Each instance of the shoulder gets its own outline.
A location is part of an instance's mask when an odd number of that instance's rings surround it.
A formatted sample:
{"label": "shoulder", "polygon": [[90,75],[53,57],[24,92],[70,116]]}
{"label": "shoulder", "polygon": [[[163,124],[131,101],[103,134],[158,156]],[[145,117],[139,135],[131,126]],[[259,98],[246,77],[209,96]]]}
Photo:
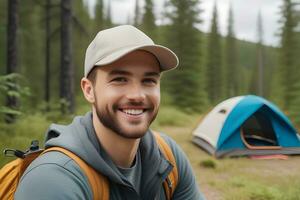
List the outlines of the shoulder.
{"label": "shoulder", "polygon": [[88,181],[86,177],[78,165],[70,158],[64,154],[59,152],[47,152],[36,159],[31,163],[22,176],[15,195],[15,200],[30,199],[40,199],[43,195],[43,199],[47,200],[54,199],[91,199],[92,194],[90,190]]}
{"label": "shoulder", "polygon": [[[181,148],[171,137],[164,133],[161,133],[160,131],[160,136],[164,139],[171,149],[176,161],[177,165],[181,163],[179,162],[186,162],[186,161],[188,162],[187,158],[185,154]],[[183,159],[185,160],[182,160]]]}
{"label": "shoulder", "polygon": [[203,195],[200,192],[199,187],[197,184],[193,170],[187,156],[181,148],[172,138],[167,135],[163,133],[160,133],[160,134],[170,147],[175,158],[178,172],[178,184],[175,191],[173,198],[174,199],[204,199]]}

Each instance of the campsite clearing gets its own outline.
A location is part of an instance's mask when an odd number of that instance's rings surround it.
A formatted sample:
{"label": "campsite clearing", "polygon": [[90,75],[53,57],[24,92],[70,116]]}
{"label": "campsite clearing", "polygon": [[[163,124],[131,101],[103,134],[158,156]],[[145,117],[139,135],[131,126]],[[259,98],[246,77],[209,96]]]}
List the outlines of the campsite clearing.
{"label": "campsite clearing", "polygon": [[[163,132],[167,133],[177,141],[184,150],[191,162],[199,185],[202,191],[208,200],[221,200],[225,199],[232,200],[271,200],[282,199],[291,200],[300,198],[300,156],[291,156],[286,160],[255,160],[244,157],[234,158],[216,159],[202,150],[191,142],[193,126],[189,125],[179,127],[171,126],[159,127]],[[200,164],[204,162],[213,163],[215,165],[209,165],[206,167]]]}

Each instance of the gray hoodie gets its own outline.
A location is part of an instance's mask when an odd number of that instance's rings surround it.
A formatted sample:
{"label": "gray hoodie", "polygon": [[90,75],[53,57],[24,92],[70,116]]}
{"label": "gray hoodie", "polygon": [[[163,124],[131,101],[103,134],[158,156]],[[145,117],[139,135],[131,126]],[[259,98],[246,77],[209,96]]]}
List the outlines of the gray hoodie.
{"label": "gray hoodie", "polygon": [[[172,165],[166,160],[159,150],[154,137],[149,130],[141,139],[138,151],[140,158],[136,158],[135,169],[133,175],[126,176],[112,161],[102,148],[96,136],[92,122],[92,114],[88,112],[85,116],[75,117],[72,123],[68,126],[52,124],[47,132],[45,148],[53,146],[58,146],[63,147],[73,152],[80,157],[95,169],[108,178],[110,191],[110,199],[115,200],[136,200],[140,199],[147,200],[166,200],[162,184],[172,169]],[[74,161],[64,154],[59,152],[49,152],[35,159],[24,173],[15,194],[15,200],[29,200],[33,199],[46,200],[92,200],[92,191],[89,185],[88,179],[78,165]],[[162,134],[163,138],[167,141],[171,148],[175,157],[179,175],[178,183],[173,198],[176,200],[203,199],[198,188],[190,165],[185,155],[175,142],[167,136]]]}

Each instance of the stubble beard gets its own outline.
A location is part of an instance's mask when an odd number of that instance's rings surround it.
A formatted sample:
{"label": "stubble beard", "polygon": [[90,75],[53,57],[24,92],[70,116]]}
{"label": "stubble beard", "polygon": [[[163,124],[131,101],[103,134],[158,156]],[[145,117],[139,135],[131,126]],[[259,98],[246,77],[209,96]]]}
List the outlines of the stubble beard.
{"label": "stubble beard", "polygon": [[149,121],[148,119],[148,123],[145,127],[144,130],[142,130],[134,132],[126,132],[121,126],[121,125],[116,117],[115,118],[117,110],[118,112],[118,107],[117,105],[113,105],[111,110],[106,106],[101,110],[99,106],[97,104],[97,99],[94,105],[96,112],[98,120],[102,123],[102,125],[111,130],[118,135],[124,138],[129,139],[137,139],[143,137],[146,133],[150,125],[154,120],[157,116],[158,110],[155,111],[153,108],[147,111],[148,112],[152,112],[152,116],[151,117]]}

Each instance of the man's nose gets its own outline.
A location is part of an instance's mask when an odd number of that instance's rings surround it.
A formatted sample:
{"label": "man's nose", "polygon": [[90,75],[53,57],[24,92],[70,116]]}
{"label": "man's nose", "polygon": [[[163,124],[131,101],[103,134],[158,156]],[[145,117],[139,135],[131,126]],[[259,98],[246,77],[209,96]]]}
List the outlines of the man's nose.
{"label": "man's nose", "polygon": [[131,86],[130,87],[130,88],[127,93],[126,96],[128,99],[128,100],[136,102],[142,102],[144,101],[146,97],[142,87],[140,85],[136,84],[135,84]]}

